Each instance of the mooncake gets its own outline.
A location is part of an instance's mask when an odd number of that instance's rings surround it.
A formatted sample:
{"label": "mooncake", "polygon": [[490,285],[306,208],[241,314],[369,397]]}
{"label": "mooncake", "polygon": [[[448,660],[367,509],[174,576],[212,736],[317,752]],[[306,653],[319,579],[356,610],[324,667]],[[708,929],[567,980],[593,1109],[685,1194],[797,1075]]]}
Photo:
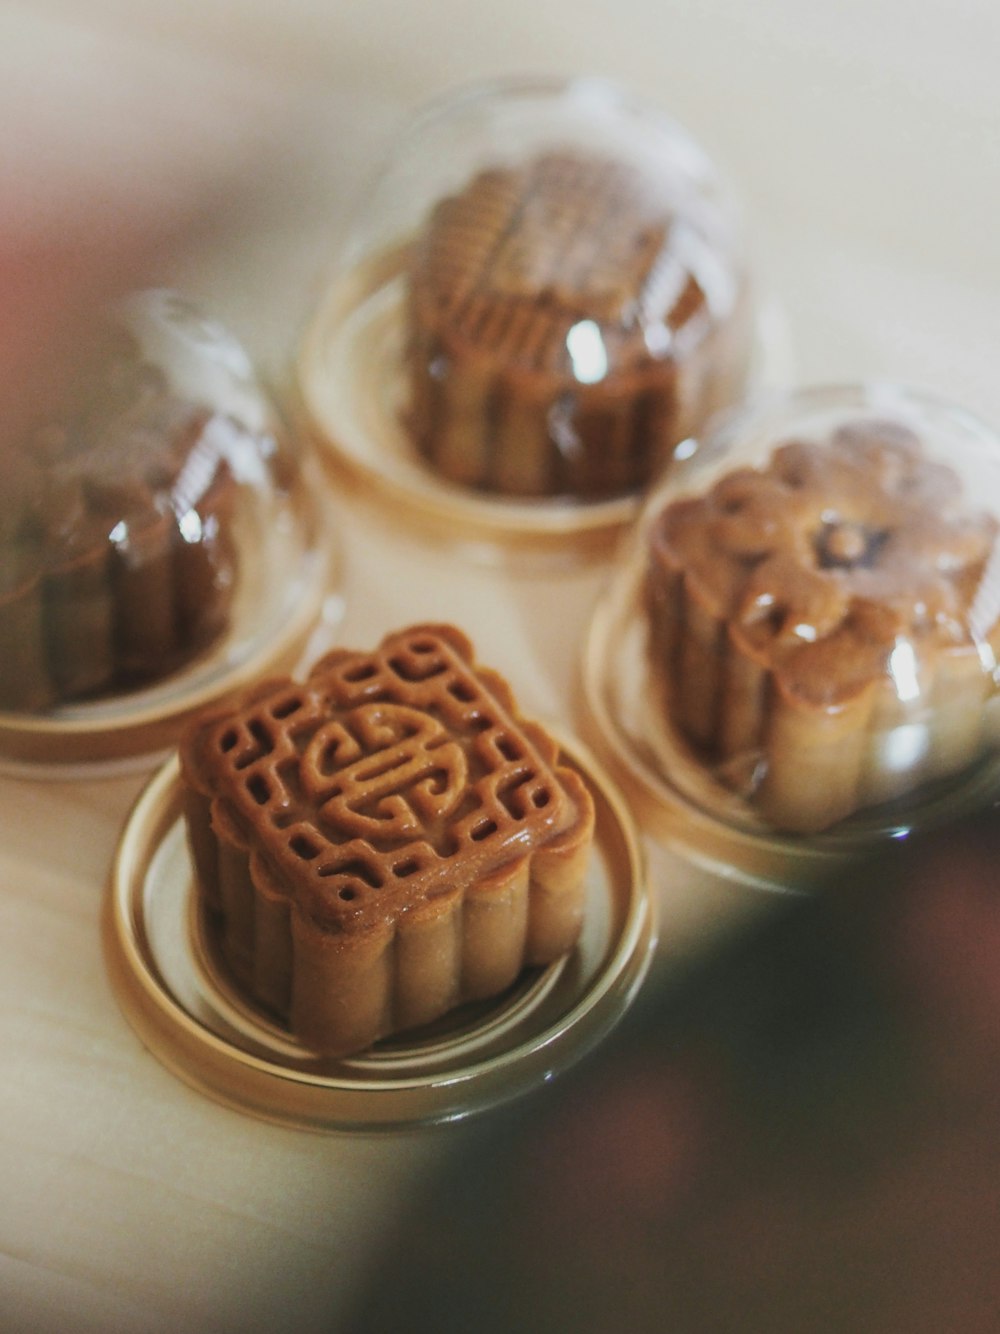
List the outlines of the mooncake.
{"label": "mooncake", "polygon": [[498,996],[528,967],[550,964],[574,949],[581,927],[594,820],[593,800],[576,770],[560,763],[558,746],[541,727],[520,717],[508,685],[496,672],[476,664],[467,637],[449,625],[420,625],[387,636],[375,651],[334,650],[319,661],[302,683],[288,678],[263,682],[237,701],[201,716],[187,730],[180,747],[187,825],[199,897],[214,928],[222,961],[247,998],[279,1017],[304,1045],[337,1057],[366,1049],[379,1039],[424,1025],[468,1001]]}
{"label": "mooncake", "polygon": [[25,712],[121,692],[163,678],[207,648],[225,630],[236,581],[236,549],[231,525],[238,487],[232,464],[242,454],[257,452],[257,444],[237,419],[175,393],[161,369],[145,360],[125,329],[111,326],[61,404],[51,404],[25,436],[0,451],[4,504],[0,520],[0,708]]}
{"label": "mooncake", "polygon": [[975,761],[989,742],[986,705],[994,687],[998,634],[995,608],[984,618],[975,599],[998,540],[996,518],[970,504],[956,471],[928,455],[915,431],[892,419],[845,420],[824,439],[789,439],[775,447],[764,466],[733,468],[703,493],[671,500],[650,527],[645,588],[650,658],[657,699],[673,729],[717,775],[740,791],[771,826],[804,834],[821,831],[859,810],[905,795],[930,780],[956,773]]}
{"label": "mooncake", "polygon": [[670,181],[623,160],[577,150],[548,151],[524,163],[481,170],[460,192],[438,201],[413,247],[408,272],[406,367],[409,388],[406,421],[417,451],[438,475],[465,486],[512,496],[614,497],[641,489],[668,462],[674,446],[713,410],[738,398],[749,370],[749,300],[746,281],[718,211],[704,199],[676,198]]}

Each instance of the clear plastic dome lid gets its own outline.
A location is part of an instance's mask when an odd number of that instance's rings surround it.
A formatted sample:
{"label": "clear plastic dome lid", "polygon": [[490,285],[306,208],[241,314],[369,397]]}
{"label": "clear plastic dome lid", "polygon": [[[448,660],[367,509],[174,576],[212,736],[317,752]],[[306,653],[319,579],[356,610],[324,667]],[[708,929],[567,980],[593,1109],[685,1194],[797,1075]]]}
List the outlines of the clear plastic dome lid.
{"label": "clear plastic dome lid", "polygon": [[530,506],[539,525],[557,508],[576,507],[575,522],[587,523],[586,510],[636,497],[669,459],[673,448],[716,410],[740,398],[751,374],[757,329],[738,210],[711,160],[680,125],[604,80],[580,78],[565,82],[511,81],[474,89],[429,108],[397,146],[359,217],[331,292],[311,332],[302,373],[307,405],[337,454],[391,482],[404,478],[412,499],[444,505],[435,483],[474,504],[479,500],[507,503],[502,523],[515,524]]}
{"label": "clear plastic dome lid", "polygon": [[902,831],[992,789],[1000,740],[1000,550],[1000,443],[992,431],[961,410],[891,385],[803,391],[777,404],[743,410],[712,428],[649,499],[615,581],[594,623],[588,657],[589,697],[607,739],[666,804],[679,799],[715,826],[829,848]]}
{"label": "clear plastic dome lid", "polygon": [[300,457],[240,343],[174,291],[152,290],[134,294],[106,313],[58,394],[38,407],[33,426],[1,453],[6,502],[0,524],[0,749],[29,759],[40,749],[48,759],[81,759],[106,751],[100,733],[115,733],[109,754],[130,750],[128,731],[182,712],[189,698],[224,688],[230,673],[257,651],[260,633],[274,636],[298,616],[279,580],[320,577],[306,571],[320,537],[318,519],[302,510]]}

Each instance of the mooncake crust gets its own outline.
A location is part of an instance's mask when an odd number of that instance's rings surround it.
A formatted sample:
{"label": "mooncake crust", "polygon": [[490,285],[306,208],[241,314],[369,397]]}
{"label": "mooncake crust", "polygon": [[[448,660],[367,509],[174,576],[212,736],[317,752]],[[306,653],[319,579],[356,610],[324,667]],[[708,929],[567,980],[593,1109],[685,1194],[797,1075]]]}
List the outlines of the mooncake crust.
{"label": "mooncake crust", "polygon": [[469,640],[451,625],[420,625],[388,636],[374,652],[336,650],[320,660],[302,683],[286,678],[261,683],[239,701],[203,716],[185,733],[180,751],[190,837],[200,894],[221,920],[222,949],[231,970],[254,998],[278,1012],[307,1044],[336,1055],[366,1047],[381,1036],[424,1023],[466,1000],[491,996],[509,986],[527,964],[548,964],[572,948],[579,934],[594,816],[593,802],[577,772],[558,763],[558,746],[540,727],[520,717],[508,686],[498,674],[475,663]]}
{"label": "mooncake crust", "polygon": [[7,498],[0,529],[0,708],[30,711],[131,688],[163,677],[205,649],[225,628],[236,580],[236,551],[230,528],[237,487],[229,462],[243,432],[237,422],[173,395],[160,369],[141,360],[137,344],[121,329],[87,364],[87,371],[47,419],[3,453],[0,470]]}
{"label": "mooncake crust", "polygon": [[[716,769],[748,787],[752,803],[775,825],[802,832],[817,832],[861,807],[899,795],[927,779],[971,763],[983,742],[983,709],[991,679],[982,655],[995,656],[996,626],[974,628],[971,609],[998,534],[996,519],[967,505],[955,470],[926,456],[918,436],[896,421],[844,422],[823,441],[788,440],[775,448],[765,466],[737,468],[722,476],[704,495],[682,498],[665,505],[650,529],[646,591],[652,667],[662,703],[673,725]],[[886,759],[894,726],[910,725],[914,762]],[[947,741],[949,712],[965,738],[957,747]]]}
{"label": "mooncake crust", "polygon": [[569,150],[544,153],[522,165],[484,170],[460,192],[439,202],[414,247],[409,269],[409,426],[418,449],[443,476],[465,484],[509,494],[615,495],[643,486],[699,415],[730,399],[745,372],[742,288],[692,221],[674,213],[657,184],[627,162]]}

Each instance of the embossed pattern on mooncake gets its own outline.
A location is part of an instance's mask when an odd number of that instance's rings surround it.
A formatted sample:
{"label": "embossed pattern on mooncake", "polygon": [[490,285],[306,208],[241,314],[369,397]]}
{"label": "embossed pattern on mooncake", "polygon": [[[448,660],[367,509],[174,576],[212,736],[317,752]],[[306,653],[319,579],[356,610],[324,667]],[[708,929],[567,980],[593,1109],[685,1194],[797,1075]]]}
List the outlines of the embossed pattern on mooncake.
{"label": "embossed pattern on mooncake", "polygon": [[789,440],[774,449],[765,467],[735,469],[721,477],[706,494],[675,500],[658,515],[651,529],[647,589],[653,670],[673,725],[722,773],[749,792],[753,803],[774,826],[800,832],[819,831],[857,810],[898,796],[933,778],[955,773],[975,760],[987,742],[986,705],[996,668],[998,626],[977,626],[970,612],[999,533],[993,515],[968,506],[957,472],[927,456],[916,434],[894,419],[845,421],[822,441]]}
{"label": "embossed pattern on mooncake", "polygon": [[[635,170],[610,161],[547,155],[524,171],[517,190],[510,189],[516,177],[497,171],[479,177],[477,196],[466,205],[456,200],[442,206],[427,251],[427,286],[434,291],[459,332],[501,360],[531,368],[573,373],[573,363],[565,336],[580,318],[601,321],[610,337],[629,343],[629,359],[648,360],[648,349],[643,347],[636,317],[652,304],[655,274],[663,267],[670,220],[654,192],[642,192]],[[657,314],[672,314],[670,303],[662,300]],[[676,299],[678,291],[662,294]]]}
{"label": "embossed pattern on mooncake", "polygon": [[576,772],[558,766],[558,748],[542,729],[518,718],[509,689],[497,674],[473,665],[469,642],[450,626],[420,626],[389,637],[372,653],[337,650],[320,660],[304,682],[267,682],[232,708],[215,712],[195,725],[182,745],[182,764],[189,791],[188,822],[201,889],[223,918],[223,949],[236,976],[257,998],[288,1017],[292,1029],[317,1048],[338,1052],[368,1046],[376,1037],[435,1017],[468,998],[492,995],[510,984],[526,963],[548,963],[573,947],[581,924],[584,871],[594,824],[592,802]]}
{"label": "embossed pattern on mooncake", "polygon": [[461,192],[438,203],[414,249],[409,271],[409,422],[418,450],[449,479],[509,494],[615,495],[643,485],[703,412],[731,399],[745,372],[742,281],[715,250],[709,224],[668,203],[669,187],[627,163],[597,155],[550,151],[522,165],[484,170]]}

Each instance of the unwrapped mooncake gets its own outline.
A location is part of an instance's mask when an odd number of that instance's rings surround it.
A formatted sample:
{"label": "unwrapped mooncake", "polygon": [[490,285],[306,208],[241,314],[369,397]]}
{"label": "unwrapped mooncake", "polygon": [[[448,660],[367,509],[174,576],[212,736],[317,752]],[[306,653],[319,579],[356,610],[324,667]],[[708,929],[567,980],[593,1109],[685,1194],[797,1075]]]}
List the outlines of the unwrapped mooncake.
{"label": "unwrapped mooncake", "polygon": [[372,652],[337,649],[320,660],[302,683],[288,678],[263,682],[233,704],[213,709],[189,726],[180,748],[187,825],[199,895],[217,930],[222,957],[237,983],[252,1000],[280,1017],[307,1047],[335,1056],[360,1051],[383,1038],[430,1022],[467,1001],[494,997],[512,985],[526,966],[549,964],[573,949],[580,933],[594,820],[593,799],[576,771],[559,763],[558,746],[541,727],[520,717],[509,687],[497,673],[476,664],[469,640],[451,625],[421,625],[390,635]]}

